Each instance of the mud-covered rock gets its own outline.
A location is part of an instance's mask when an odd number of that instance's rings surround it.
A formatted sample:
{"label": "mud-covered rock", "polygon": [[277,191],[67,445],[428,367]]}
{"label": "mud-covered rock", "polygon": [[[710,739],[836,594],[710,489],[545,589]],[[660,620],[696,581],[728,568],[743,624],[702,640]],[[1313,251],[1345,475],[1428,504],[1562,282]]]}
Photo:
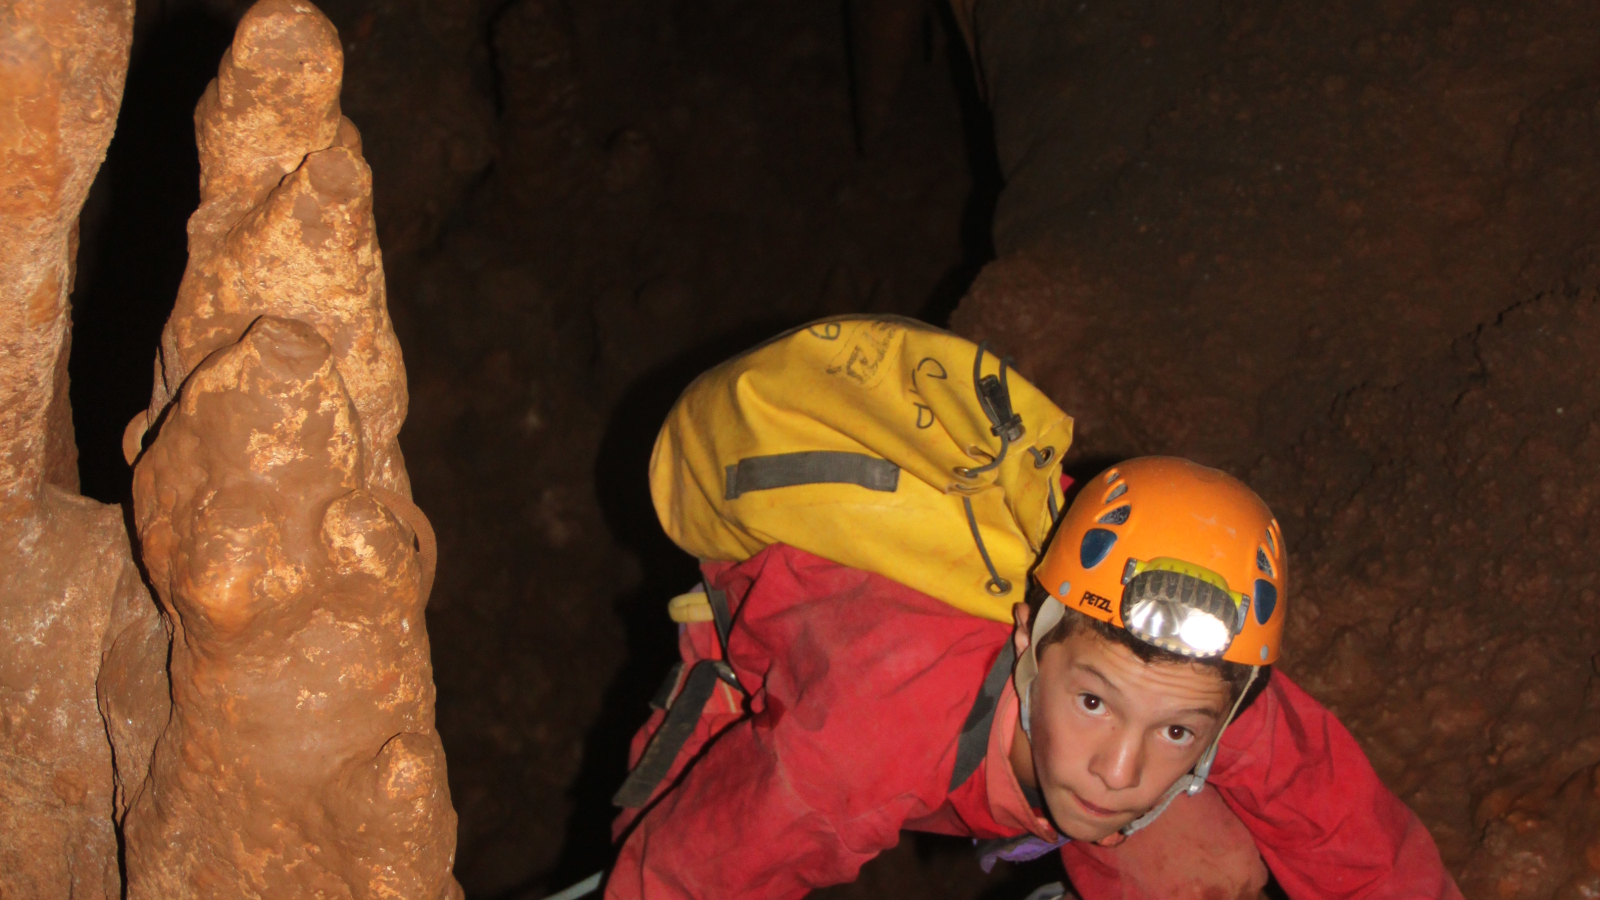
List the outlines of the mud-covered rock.
{"label": "mud-covered rock", "polygon": [[0,3],[0,837],[0,896],[25,898],[118,897],[120,882],[112,818],[111,750],[96,704],[95,681],[112,604],[149,601],[133,565],[120,510],[77,496],[76,453],[68,404],[66,361],[70,343],[69,295],[74,272],[78,215],[111,138],[123,87],[131,36],[132,3],[121,0],[24,1]]}
{"label": "mud-covered rock", "polygon": [[190,224],[190,263],[163,338],[151,408],[131,421],[123,448],[134,468],[134,519],[144,566],[163,611],[119,605],[99,687],[115,755],[129,897],[140,898],[231,896],[460,897],[452,872],[456,823],[434,720],[434,691],[424,615],[435,559],[432,529],[414,504],[395,437],[407,409],[403,362],[385,309],[383,272],[373,226],[370,176],[355,129],[338,111],[342,54],[332,26],[313,6],[296,0],[265,0],[250,9],[196,113],[202,168],[202,201]]}
{"label": "mud-covered rock", "polygon": [[0,6],[0,310],[0,392],[0,514],[7,518],[27,510],[43,480],[77,489],[76,455],[67,400],[68,302],[74,271],[78,215],[111,139],[127,69],[133,9],[129,0],[12,0]]}
{"label": "mud-covered rock", "polygon": [[[0,548],[0,836],[0,896],[26,898],[121,897],[113,817],[112,752],[96,701],[96,681],[113,608],[151,602],[133,562],[121,511],[46,484],[36,497],[30,517],[6,523]],[[138,716],[159,715],[160,704],[136,711]]]}
{"label": "mud-covered rock", "polygon": [[258,319],[240,341],[212,355],[191,375],[135,472],[135,512],[146,565],[176,632],[171,654],[172,718],[155,745],[147,783],[135,800],[126,824],[130,894],[137,897],[236,895],[436,898],[460,895],[450,874],[456,824],[445,782],[444,757],[433,724],[433,688],[422,612],[431,575],[411,529],[427,529],[410,504],[373,483],[365,471],[356,411],[327,342],[307,323],[269,316]]}
{"label": "mud-covered rock", "polygon": [[336,31],[316,7],[298,0],[266,0],[252,7],[239,24],[234,42],[195,112],[201,159],[201,205],[190,220],[190,260],[161,345],[158,375],[150,409],[131,426],[125,453],[137,455],[137,440],[173,398],[186,375],[208,354],[236,340],[256,317],[268,311],[309,322],[330,338],[340,371],[357,405],[367,470],[378,483],[393,490],[409,490],[396,437],[406,412],[404,367],[386,308],[382,263],[372,219],[371,173],[361,156],[359,134],[338,107],[343,60]]}

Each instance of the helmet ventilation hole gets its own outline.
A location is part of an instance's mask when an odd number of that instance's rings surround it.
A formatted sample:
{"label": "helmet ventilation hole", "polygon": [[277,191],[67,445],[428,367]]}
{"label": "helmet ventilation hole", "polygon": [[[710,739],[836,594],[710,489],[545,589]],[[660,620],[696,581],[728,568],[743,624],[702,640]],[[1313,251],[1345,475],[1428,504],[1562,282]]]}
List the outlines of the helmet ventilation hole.
{"label": "helmet ventilation hole", "polygon": [[1103,502],[1108,504],[1122,497],[1127,491],[1127,484],[1124,482],[1118,484],[1108,493]]}
{"label": "helmet ventilation hole", "polygon": [[1278,599],[1276,587],[1270,582],[1258,578],[1255,583],[1255,616],[1258,623],[1264,625],[1270,620]]}
{"label": "helmet ventilation hole", "polygon": [[1131,513],[1131,506],[1125,504],[1114,509],[1106,513],[1097,519],[1099,524],[1121,525],[1126,523]]}
{"label": "helmet ventilation hole", "polygon": [[1265,548],[1258,548],[1256,556],[1256,564],[1260,572],[1270,578],[1275,577],[1275,573],[1267,554]]}
{"label": "helmet ventilation hole", "polygon": [[1108,472],[1107,472],[1104,479],[1106,484],[1110,484],[1116,481],[1120,476],[1120,471],[1114,469]]}
{"label": "helmet ventilation hole", "polygon": [[1080,548],[1080,563],[1084,569],[1089,569],[1095,567],[1105,559],[1117,538],[1117,534],[1105,529],[1095,528],[1085,532]]}

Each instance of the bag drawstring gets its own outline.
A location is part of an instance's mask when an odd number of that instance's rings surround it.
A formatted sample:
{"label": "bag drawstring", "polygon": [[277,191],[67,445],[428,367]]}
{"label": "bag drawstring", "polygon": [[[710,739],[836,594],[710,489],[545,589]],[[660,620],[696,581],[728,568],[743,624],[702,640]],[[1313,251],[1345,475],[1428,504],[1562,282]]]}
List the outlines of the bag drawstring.
{"label": "bag drawstring", "polygon": [[1011,583],[999,574],[982,540],[970,497],[963,496],[962,500],[968,522],[975,544],[990,575],[990,579],[986,582],[985,587],[992,595],[1003,596],[1011,592]]}
{"label": "bag drawstring", "polygon": [[[1000,357],[999,377],[981,375],[981,367],[986,348],[986,341],[978,345],[973,367],[973,377],[978,403],[991,423],[991,433],[1001,439],[1000,451],[991,462],[979,467],[958,469],[958,474],[970,478],[995,469],[1005,460],[1011,443],[1021,439],[1026,430],[1020,415],[1012,411],[1007,380],[1009,359]],[[1036,451],[1035,460],[1040,457]]]}
{"label": "bag drawstring", "polygon": [[[991,433],[1000,438],[999,452],[989,463],[978,467],[957,469],[959,475],[971,478],[997,468],[1006,459],[1011,443],[1021,439],[1026,430],[1020,415],[1012,410],[1007,381],[1009,359],[1000,356],[999,376],[982,376],[982,362],[987,349],[987,342],[979,342],[973,365],[973,383],[979,405],[991,423]],[[991,595],[999,596],[1010,594],[1012,583],[999,574],[982,539],[970,497],[962,496],[962,502],[974,542],[990,576],[984,587]],[[1035,448],[1031,448],[1037,467],[1047,463],[1053,454],[1045,455]],[[1049,498],[1054,519],[1054,499],[1052,491]]]}

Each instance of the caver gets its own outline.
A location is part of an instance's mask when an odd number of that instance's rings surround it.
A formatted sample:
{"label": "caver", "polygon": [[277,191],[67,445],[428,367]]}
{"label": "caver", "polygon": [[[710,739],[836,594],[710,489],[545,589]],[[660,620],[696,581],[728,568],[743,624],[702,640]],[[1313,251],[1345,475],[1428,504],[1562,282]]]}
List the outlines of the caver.
{"label": "caver", "polygon": [[658,444],[651,481],[664,525],[679,544],[702,559],[704,587],[672,601],[683,659],[633,746],[633,772],[618,796],[620,853],[606,885],[607,897],[793,897],[854,878],[861,865],[912,829],[973,837],[983,865],[1059,852],[1082,897],[1256,896],[1272,872],[1293,897],[1460,897],[1418,818],[1383,785],[1338,720],[1270,665],[1277,661],[1289,597],[1284,539],[1265,503],[1237,479],[1180,458],[1129,459],[1086,482],[1063,513],[1059,466],[1071,420],[981,347],[910,322],[836,319],[779,338],[702,376],[678,403]]}

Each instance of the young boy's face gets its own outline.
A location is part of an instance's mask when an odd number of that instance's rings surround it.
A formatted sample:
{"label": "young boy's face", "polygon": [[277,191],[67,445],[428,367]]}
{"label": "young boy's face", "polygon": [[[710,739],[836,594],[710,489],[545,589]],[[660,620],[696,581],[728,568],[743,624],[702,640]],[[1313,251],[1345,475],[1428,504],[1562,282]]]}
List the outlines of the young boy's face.
{"label": "young boy's face", "polygon": [[[1095,841],[1106,838],[1150,809],[1173,783],[1192,768],[1219,730],[1230,706],[1230,692],[1219,672],[1205,666],[1142,661],[1129,650],[1083,628],[1069,637],[1046,647],[1039,656],[1030,714],[1031,745],[1018,731],[1011,762],[1022,780],[1037,784],[1060,831],[1077,840]],[[1026,607],[1021,607],[1015,639],[1019,655],[1027,648],[1030,619]]]}

